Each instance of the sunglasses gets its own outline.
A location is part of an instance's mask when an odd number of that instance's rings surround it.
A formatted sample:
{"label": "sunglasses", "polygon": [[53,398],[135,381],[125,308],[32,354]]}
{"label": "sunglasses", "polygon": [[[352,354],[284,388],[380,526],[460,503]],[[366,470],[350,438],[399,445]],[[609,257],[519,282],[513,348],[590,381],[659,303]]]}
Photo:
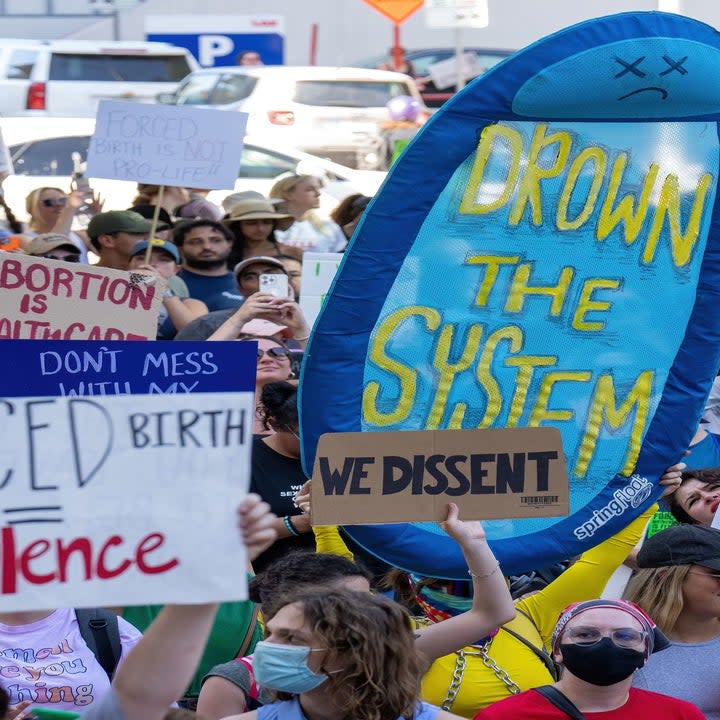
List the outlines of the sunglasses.
{"label": "sunglasses", "polygon": [[47,254],[43,256],[44,258],[67,262],[76,263],[80,262],[80,255],[72,254],[60,256],[60,255]]}
{"label": "sunglasses", "polygon": [[41,201],[42,206],[49,208],[52,207],[64,207],[67,203],[67,198],[62,197],[56,199],[46,198]]}
{"label": "sunglasses", "polygon": [[278,359],[281,358],[289,358],[290,354],[291,354],[289,349],[282,347],[273,347],[265,351],[259,348],[258,348],[257,352],[257,356],[258,360],[260,359],[267,353],[268,356]]}

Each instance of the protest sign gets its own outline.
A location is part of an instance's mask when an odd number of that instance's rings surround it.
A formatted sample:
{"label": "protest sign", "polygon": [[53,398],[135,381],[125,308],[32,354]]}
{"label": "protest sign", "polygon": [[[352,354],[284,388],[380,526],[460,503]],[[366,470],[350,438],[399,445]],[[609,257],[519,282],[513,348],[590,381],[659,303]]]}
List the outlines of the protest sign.
{"label": "protest sign", "polygon": [[302,291],[299,303],[304,316],[309,326],[312,327],[319,314],[342,258],[342,253],[320,253],[306,252],[303,256],[303,262],[301,280]]}
{"label": "protest sign", "polygon": [[147,273],[122,271],[14,254],[0,253],[0,339],[125,340],[155,339],[157,331],[157,321],[166,281]]}
{"label": "protest sign", "polygon": [[[236,508],[247,488],[252,434],[256,348],[253,343],[219,343],[55,342],[5,341],[3,347],[6,372],[0,380],[0,428],[7,441],[0,448],[0,611],[49,608],[232,600],[245,598],[245,562],[237,527]],[[22,373],[12,373],[9,368],[22,368]]]}
{"label": "protest sign", "polygon": [[[312,469],[318,438],[328,432],[552,426],[560,429],[569,467],[571,515],[566,519],[540,518],[488,522],[488,536],[507,573],[520,572],[578,554],[625,527],[660,494],[659,477],[683,455],[695,431],[711,383],[720,365],[720,325],[715,290],[720,283],[720,238],[714,230],[720,220],[716,205],[720,150],[716,125],[720,117],[720,93],[702,81],[720,69],[720,38],[715,30],[689,18],[659,13],[628,13],[585,22],[539,41],[478,78],[442,108],[408,147],[361,220],[313,333],[303,367],[301,418],[305,471]],[[421,525],[350,527],[352,537],[390,563],[430,576],[463,578],[467,568],[451,540]]]}
{"label": "protest sign", "polygon": [[552,428],[519,428],[511,429],[448,431],[407,431],[327,434],[320,437],[313,475],[312,490],[313,522],[319,525],[440,521],[447,516],[447,502],[457,502],[463,519],[497,519],[568,515],[568,482],[559,430]]}
{"label": "protest sign", "polygon": [[225,189],[234,187],[238,175],[247,120],[247,113],[197,108],[102,100],[99,104],[94,133],[91,140],[87,160],[87,173],[88,177],[128,180],[163,186],[176,186],[211,189]]}

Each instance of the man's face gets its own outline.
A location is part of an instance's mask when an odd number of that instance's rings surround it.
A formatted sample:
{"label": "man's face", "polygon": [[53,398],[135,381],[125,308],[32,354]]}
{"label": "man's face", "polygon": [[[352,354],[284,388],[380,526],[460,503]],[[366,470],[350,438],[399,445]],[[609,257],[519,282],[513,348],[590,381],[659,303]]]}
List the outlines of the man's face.
{"label": "man's face", "polygon": [[106,248],[114,250],[115,253],[129,262],[131,250],[139,241],[147,239],[147,233],[133,233],[121,231],[100,236],[98,239],[101,247],[101,251]]}
{"label": "man's face", "polygon": [[80,262],[80,252],[76,249],[71,248],[68,246],[60,246],[48,252],[42,256],[44,258],[62,261],[76,263]]}
{"label": "man's face", "polygon": [[189,231],[185,236],[181,249],[185,265],[190,268],[205,269],[215,269],[225,264],[230,254],[232,243],[220,232],[210,226],[200,226]]}
{"label": "man's face", "polygon": [[283,268],[260,262],[262,263],[254,263],[246,267],[238,277],[238,283],[241,291],[246,297],[259,291],[259,276],[262,274],[286,274]]}
{"label": "man's face", "polygon": [[[149,264],[164,278],[168,279],[176,274],[178,267],[173,257],[167,252],[159,248],[153,248]],[[145,264],[145,250],[131,257],[128,267],[129,270],[136,270]]]}

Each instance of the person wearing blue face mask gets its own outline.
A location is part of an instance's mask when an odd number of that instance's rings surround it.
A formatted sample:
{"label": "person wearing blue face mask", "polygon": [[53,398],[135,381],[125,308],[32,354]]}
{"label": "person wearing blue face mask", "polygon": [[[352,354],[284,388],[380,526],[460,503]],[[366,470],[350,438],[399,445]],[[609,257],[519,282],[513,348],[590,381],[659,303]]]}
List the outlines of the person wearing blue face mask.
{"label": "person wearing blue face mask", "polygon": [[314,592],[306,590],[290,594],[266,623],[267,638],[256,646],[253,664],[256,680],[260,685],[273,691],[279,701],[242,715],[231,716],[228,720],[326,720],[329,716],[336,720],[451,720],[460,717],[419,701],[419,683],[424,663],[416,651],[412,621],[405,610],[387,598],[367,595],[345,590]]}

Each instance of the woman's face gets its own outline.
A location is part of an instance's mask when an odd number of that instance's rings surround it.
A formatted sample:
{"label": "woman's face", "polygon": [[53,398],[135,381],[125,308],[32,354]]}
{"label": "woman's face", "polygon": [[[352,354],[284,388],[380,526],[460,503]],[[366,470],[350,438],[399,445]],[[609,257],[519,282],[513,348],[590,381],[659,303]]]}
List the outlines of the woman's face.
{"label": "woman's face", "polygon": [[700,565],[693,565],[686,576],[682,587],[684,606],[684,610],[700,617],[720,618],[720,572]]}
{"label": "woman's face", "polygon": [[327,654],[326,648],[323,647],[323,641],[315,635],[306,620],[301,605],[297,603],[291,603],[280,608],[270,621],[269,619],[266,624],[266,642],[299,646],[312,648],[308,658],[308,666],[314,673],[321,673],[323,664]]}
{"label": "woman's face", "polygon": [[268,239],[272,233],[273,229],[273,221],[268,219],[254,219],[250,220],[240,220],[240,230],[243,236],[252,242],[262,242]]}
{"label": "woman's face", "polygon": [[47,189],[42,191],[38,197],[34,211],[33,218],[53,226],[62,212],[67,202],[67,196],[62,192],[52,189]]}
{"label": "woman's face", "polygon": [[720,482],[712,483],[692,478],[687,480],[675,491],[673,500],[680,507],[696,522],[701,525],[710,526],[717,510],[720,505]]}
{"label": "woman's face", "polygon": [[298,209],[307,210],[318,208],[320,203],[320,182],[317,178],[307,177],[299,181],[292,190],[288,192],[286,198],[287,202]]}
{"label": "woman's face", "polygon": [[258,339],[258,350],[263,352],[257,361],[256,385],[260,386],[270,382],[289,380],[292,371],[290,359],[287,354],[281,354],[275,355],[268,351],[272,349],[284,353],[286,350],[281,344],[269,339]]}

